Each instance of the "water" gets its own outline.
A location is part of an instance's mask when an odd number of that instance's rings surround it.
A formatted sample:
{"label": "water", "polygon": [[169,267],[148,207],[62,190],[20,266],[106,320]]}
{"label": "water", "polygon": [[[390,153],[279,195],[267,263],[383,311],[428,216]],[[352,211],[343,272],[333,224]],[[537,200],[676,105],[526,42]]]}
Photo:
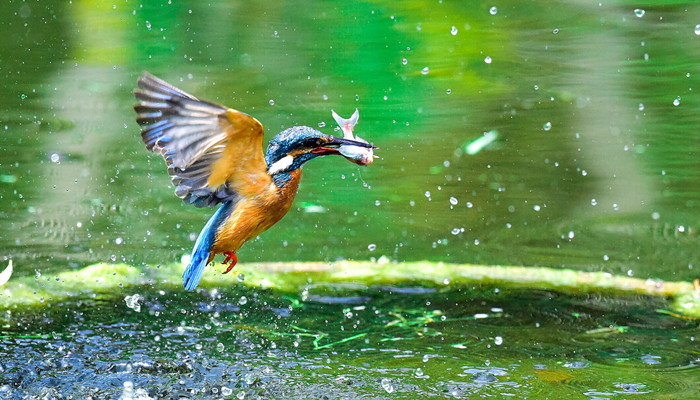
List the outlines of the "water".
{"label": "water", "polygon": [[[14,277],[53,275],[99,262],[123,262],[134,265],[171,264],[187,254],[211,211],[184,206],[173,194],[162,160],[144,150],[131,107],[136,78],[145,69],[198,96],[245,111],[264,123],[267,139],[286,127],[305,124],[333,134],[332,108],[343,116],[358,107],[362,116],[355,133],[377,144],[380,158],[368,169],[329,157],[308,163],[294,208],[280,223],[238,251],[240,262],[365,260],[373,259],[543,266],[683,281],[697,279],[700,178],[697,150],[700,7],[694,2],[640,6],[626,1],[561,3],[555,11],[545,3],[501,2],[454,2],[277,3],[264,6],[224,0],[200,3],[64,2],[60,4],[11,1],[0,8],[0,86],[0,262],[14,261]],[[160,384],[194,397],[294,398],[308,392],[332,398],[410,398],[411,393],[458,398],[506,393],[522,397],[620,398],[639,392],[693,396],[698,391],[696,324],[653,311],[666,305],[650,298],[562,298],[551,292],[492,293],[494,288],[457,288],[409,295],[371,287],[350,293],[360,304],[297,303],[303,294],[246,289],[232,277],[232,284],[210,299],[207,292],[183,293],[176,285],[153,285],[54,302],[46,298],[43,307],[6,310],[2,329],[0,394],[26,392],[37,398],[91,388],[94,398],[122,396],[127,380],[153,397],[164,397]],[[327,335],[319,343],[296,327]],[[317,348],[358,334],[365,336],[325,348]],[[489,141],[469,146],[488,131]],[[504,309],[500,317],[490,317],[492,307]],[[259,373],[250,385],[244,376]],[[347,307],[357,320],[345,318]]]}
{"label": "water", "polygon": [[[25,393],[38,398],[42,394],[100,398],[122,392],[124,381],[156,398],[179,397],[208,398],[228,387],[232,396],[244,391],[246,398],[416,398],[464,398],[506,395],[533,398],[590,397],[611,398],[643,392],[658,396],[668,392],[691,399],[698,388],[697,324],[652,312],[662,303],[635,297],[610,299],[560,296],[554,293],[475,287],[435,291],[385,286],[363,291],[369,298],[349,304],[342,302],[342,296],[352,296],[352,292],[335,288],[336,303],[328,303],[328,289],[314,288],[305,300],[257,289],[237,287],[185,294],[178,287],[138,289],[144,300],[139,311],[109,296],[49,308],[40,313],[12,310],[14,327],[4,328],[0,352],[13,355],[0,361],[3,399]],[[243,304],[238,300],[242,294],[249,300]]]}

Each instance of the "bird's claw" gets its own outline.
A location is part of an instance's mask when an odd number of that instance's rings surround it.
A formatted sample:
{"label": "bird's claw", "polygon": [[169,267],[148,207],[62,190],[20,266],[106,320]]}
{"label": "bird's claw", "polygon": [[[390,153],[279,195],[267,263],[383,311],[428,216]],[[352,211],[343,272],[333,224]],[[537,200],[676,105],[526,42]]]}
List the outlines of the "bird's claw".
{"label": "bird's claw", "polygon": [[224,274],[225,274],[231,271],[237,263],[238,259],[236,254],[234,253],[236,252],[226,252],[224,253],[226,257],[224,261],[223,260],[223,264],[227,264],[230,260],[230,264],[227,268],[223,273]]}

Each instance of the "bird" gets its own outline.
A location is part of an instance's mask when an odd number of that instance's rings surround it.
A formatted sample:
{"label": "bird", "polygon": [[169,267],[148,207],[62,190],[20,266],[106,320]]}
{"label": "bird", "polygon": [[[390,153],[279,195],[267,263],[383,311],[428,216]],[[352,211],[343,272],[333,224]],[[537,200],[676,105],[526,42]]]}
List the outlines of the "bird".
{"label": "bird", "polygon": [[[198,286],[206,266],[219,254],[225,255],[224,264],[230,263],[224,273],[228,273],[239,261],[236,253],[244,243],[256,237],[278,222],[289,210],[299,187],[302,165],[318,156],[341,155],[340,148],[347,149],[362,148],[367,152],[376,148],[373,144],[329,135],[307,126],[296,126],[283,130],[270,140],[264,155],[262,149],[264,128],[257,119],[243,112],[225,106],[199,99],[145,71],[138,80],[134,94],[137,102],[134,106],[137,116],[136,121],[141,127],[141,137],[147,150],[159,154],[164,158],[176,195],[186,203],[199,207],[219,207],[205,224],[195,242],[189,263],[183,274],[184,290],[191,291]],[[358,163],[351,155],[348,160]]]}

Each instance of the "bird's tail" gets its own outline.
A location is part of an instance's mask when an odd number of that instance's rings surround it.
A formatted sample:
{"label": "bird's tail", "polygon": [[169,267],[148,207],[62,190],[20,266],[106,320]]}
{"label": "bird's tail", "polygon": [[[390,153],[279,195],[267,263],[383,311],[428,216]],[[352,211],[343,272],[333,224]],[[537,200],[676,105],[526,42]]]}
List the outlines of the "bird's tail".
{"label": "bird's tail", "polygon": [[229,200],[224,203],[208,221],[200,233],[195,243],[189,264],[183,274],[183,283],[185,290],[191,291],[195,289],[199,283],[209,259],[212,247],[215,240],[216,233],[221,225],[230,215],[233,208],[233,201]]}

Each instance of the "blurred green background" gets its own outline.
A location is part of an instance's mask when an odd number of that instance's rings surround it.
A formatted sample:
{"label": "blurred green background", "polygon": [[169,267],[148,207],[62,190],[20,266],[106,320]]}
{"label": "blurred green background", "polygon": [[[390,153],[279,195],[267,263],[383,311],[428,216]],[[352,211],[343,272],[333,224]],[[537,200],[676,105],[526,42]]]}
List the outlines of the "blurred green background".
{"label": "blurred green background", "polygon": [[[699,7],[653,5],[634,12],[633,2],[501,2],[497,6],[480,2],[324,2],[267,4],[180,2],[79,1],[52,3],[10,1],[0,12],[1,47],[0,162],[1,256],[14,258],[19,271],[50,268],[64,269],[110,260],[147,264],[173,262],[189,251],[197,234],[212,211],[185,207],[173,194],[162,160],[144,150],[134,119],[132,90],[139,74],[145,69],[204,99],[234,107],[257,117],[266,127],[266,141],[284,128],[306,124],[331,134],[336,127],[329,110],[347,115],[359,107],[361,118],[356,132],[379,146],[380,159],[369,168],[359,168],[340,159],[323,159],[307,165],[297,202],[287,218],[241,250],[241,261],[368,259],[385,256],[393,260],[421,260],[565,267],[677,280],[694,278],[693,265],[698,265],[697,229],[700,204],[699,101],[692,91],[700,73]],[[465,146],[491,129],[499,132],[496,140],[475,155],[466,155]]]}

